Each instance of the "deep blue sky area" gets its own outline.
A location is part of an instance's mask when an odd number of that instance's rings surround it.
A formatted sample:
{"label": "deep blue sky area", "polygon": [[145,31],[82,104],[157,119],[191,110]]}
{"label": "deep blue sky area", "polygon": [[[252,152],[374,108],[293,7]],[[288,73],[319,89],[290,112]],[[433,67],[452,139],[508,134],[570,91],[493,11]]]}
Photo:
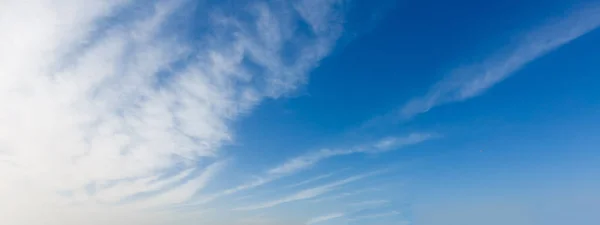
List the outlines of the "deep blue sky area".
{"label": "deep blue sky area", "polygon": [[[528,205],[522,213],[536,216],[513,220],[514,224],[526,224],[545,214],[530,205],[548,204],[547,195],[569,196],[576,192],[588,193],[600,184],[592,179],[600,172],[598,148],[600,140],[600,93],[598,88],[600,65],[597,54],[600,50],[600,30],[594,30],[579,37],[530,61],[481,94],[465,100],[443,105],[404,121],[387,120],[365,130],[364,124],[376,117],[390,114],[415,97],[423,95],[437,82],[458,68],[482,62],[495,55],[511,51],[510,47],[519,46],[528,32],[558,20],[587,2],[559,1],[447,1],[411,1],[397,2],[385,10],[371,12],[378,18],[364,23],[370,26],[344,37],[331,56],[323,60],[311,74],[308,83],[289,98],[266,101],[236,126],[241,130],[256,130],[239,134],[236,139],[244,145],[231,148],[253,163],[246,165],[249,169],[263,167],[271,162],[294,157],[300,152],[327,148],[344,147],[385,134],[404,134],[416,131],[438,133],[441,137],[380,156],[350,157],[330,160],[329,166],[317,166],[316,171],[332,171],[344,167],[400,166],[400,176],[391,179],[400,182],[410,181],[400,189],[388,190],[388,193],[411,193],[412,197],[401,201],[434,207],[450,207],[455,203],[473,202],[474,207],[501,199],[519,206]],[[377,1],[359,2],[355,5],[379,5]],[[413,217],[420,224],[429,224]],[[352,13],[347,21],[353,21]]]}
{"label": "deep blue sky area", "polygon": [[[365,2],[358,1],[354,6],[369,5],[373,15],[379,13],[378,18],[368,22],[373,27],[365,31],[360,29],[335,49],[332,55],[321,62],[320,66],[311,73],[308,84],[289,98],[266,101],[235,126],[242,130],[258,129],[256,132],[240,133],[236,137],[249,157],[257,156],[256,160],[266,160],[293,155],[293,152],[329,146],[350,130],[357,129],[368,120],[398,108],[412,97],[425,93],[431,85],[457,67],[483,60],[489,55],[502,50],[503,46],[514,44],[524,32],[546,22],[547,18],[555,19],[577,5],[572,2],[558,1],[500,1],[493,2],[471,1],[439,2],[433,1],[397,2],[390,7],[391,3]],[[400,132],[410,128],[445,131],[460,134],[480,130],[487,124],[491,126],[538,125],[557,123],[568,118],[577,117],[598,107],[597,94],[594,85],[596,66],[593,53],[598,47],[597,41],[598,32],[591,32],[564,47],[556,50],[527,65],[504,82],[487,91],[483,96],[465,102],[440,107],[400,126],[383,128]],[[358,20],[350,12],[348,21]],[[389,8],[378,11],[379,4]],[[271,152],[265,158],[264,152]],[[372,134],[359,134],[367,137]]]}

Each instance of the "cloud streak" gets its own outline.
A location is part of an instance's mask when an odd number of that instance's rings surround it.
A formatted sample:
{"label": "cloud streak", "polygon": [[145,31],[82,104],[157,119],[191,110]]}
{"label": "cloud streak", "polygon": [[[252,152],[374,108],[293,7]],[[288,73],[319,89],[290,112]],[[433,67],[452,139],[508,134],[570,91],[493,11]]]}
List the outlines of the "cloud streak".
{"label": "cloud streak", "polygon": [[391,212],[387,212],[371,214],[366,215],[356,216],[352,218],[348,219],[348,221],[355,221],[373,219],[387,217],[396,216],[401,214],[400,212],[396,211],[389,211]]}
{"label": "cloud streak", "polygon": [[308,184],[325,179],[333,176],[337,173],[341,172],[342,170],[334,172],[333,172],[320,175],[303,181],[286,186],[287,188],[291,188],[301,186]]}
{"label": "cloud streak", "polygon": [[377,188],[368,188],[366,189],[358,190],[350,192],[346,192],[338,194],[331,196],[321,198],[312,200],[310,201],[314,202],[319,202],[331,200],[335,200],[344,198],[361,194],[371,192],[380,191],[383,189]]}
{"label": "cloud streak", "polygon": [[216,162],[203,169],[202,173],[196,177],[187,180],[182,184],[174,188],[170,189],[146,199],[140,201],[135,203],[139,207],[164,207],[175,204],[184,202],[189,199],[195,194],[200,191],[222,170],[226,163],[224,162]]}
{"label": "cloud streak", "polygon": [[384,171],[377,171],[375,172],[368,173],[352,176],[348,178],[324,185],[312,188],[306,189],[284,197],[279,199],[248,206],[236,208],[235,210],[241,211],[245,211],[262,209],[269,208],[286,203],[310,199],[317,197],[330,192],[336,188],[349,183],[358,181],[381,173]]}
{"label": "cloud streak", "polygon": [[365,201],[353,203],[348,204],[351,206],[357,207],[374,206],[387,204],[391,202],[392,201],[386,200],[368,200],[370,201]]}
{"label": "cloud streak", "polygon": [[[439,137],[439,135],[434,133],[412,133],[406,136],[388,137],[375,142],[346,149],[333,150],[329,149],[323,149],[319,151],[307,153],[288,160],[281,164],[270,169],[262,176],[232,188],[226,189],[220,192],[211,194],[189,202],[183,205],[187,207],[206,204],[222,197],[232,195],[236,193],[265,185],[279,179],[296,174],[319,163],[324,160],[334,157],[363,153],[364,154],[372,154],[381,153],[410,146],[432,139]],[[314,182],[309,179],[307,183]],[[319,179],[323,179],[323,177],[317,177]],[[325,178],[329,175],[323,175]],[[302,186],[304,183],[300,183]]]}
{"label": "cloud streak", "polygon": [[340,218],[346,215],[343,213],[333,213],[331,214],[325,215],[313,218],[309,220],[306,224],[307,225],[317,224],[320,223],[331,220]]}
{"label": "cloud streak", "polygon": [[584,35],[600,26],[600,5],[596,3],[574,11],[555,21],[551,21],[523,35],[518,43],[491,56],[480,63],[463,67],[453,71],[443,79],[434,85],[425,95],[412,99],[399,110],[399,116],[403,119],[408,119],[414,116],[428,111],[437,106],[466,100],[478,96],[496,84],[502,81],[522,68],[529,63],[570,42]]}
{"label": "cloud streak", "polygon": [[293,173],[310,167],[324,160],[334,157],[362,153],[380,153],[413,145],[432,139],[438,136],[438,135],[430,133],[412,133],[406,136],[392,137],[383,138],[375,143],[361,146],[357,146],[347,149],[334,150],[330,149],[323,149],[319,151],[310,153],[293,158],[280,165],[268,171],[268,173],[276,175]]}

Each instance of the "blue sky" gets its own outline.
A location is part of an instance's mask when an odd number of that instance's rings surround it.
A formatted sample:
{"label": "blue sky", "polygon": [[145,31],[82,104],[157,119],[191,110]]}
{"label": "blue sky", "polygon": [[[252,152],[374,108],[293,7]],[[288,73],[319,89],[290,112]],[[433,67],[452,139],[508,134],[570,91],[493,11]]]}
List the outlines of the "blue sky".
{"label": "blue sky", "polygon": [[0,102],[0,176],[5,178],[0,184],[0,210],[9,213],[0,220],[1,224],[210,224],[219,225],[274,224],[313,225],[343,224],[354,225],[597,224],[600,219],[593,209],[600,198],[598,190],[600,127],[599,55],[600,47],[600,1],[406,1],[318,0],[272,1],[113,0],[109,1],[38,0],[29,2],[9,1],[0,3]]}

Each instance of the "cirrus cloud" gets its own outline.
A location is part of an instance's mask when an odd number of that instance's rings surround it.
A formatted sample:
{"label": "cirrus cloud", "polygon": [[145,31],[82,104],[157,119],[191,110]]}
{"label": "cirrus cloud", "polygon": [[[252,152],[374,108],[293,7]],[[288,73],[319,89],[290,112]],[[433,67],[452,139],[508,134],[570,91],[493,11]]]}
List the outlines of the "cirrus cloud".
{"label": "cirrus cloud", "polygon": [[[337,9],[338,1],[297,1],[282,3],[252,1],[234,12],[219,10],[219,5],[203,6],[211,10],[203,18],[211,28],[199,38],[182,35],[177,18],[193,18],[189,8],[196,3],[184,0],[141,2],[126,0],[95,1],[60,0],[10,1],[0,2],[0,102],[0,175],[4,179],[0,191],[0,212],[15,212],[0,221],[7,224],[34,224],[59,214],[46,212],[56,207],[68,214],[75,212],[74,205],[91,209],[80,214],[116,209],[124,201],[135,201],[140,207],[158,207],[187,201],[212,180],[224,165],[220,148],[235,139],[229,125],[266,98],[280,98],[306,82],[307,73],[329,54],[342,31],[342,12]],[[85,220],[86,216],[71,216],[63,221],[58,217],[45,224],[82,224],[76,218]],[[42,214],[38,222],[26,221],[29,214]],[[301,23],[307,24],[311,29],[298,29]],[[309,10],[313,6],[319,6],[319,10]]]}

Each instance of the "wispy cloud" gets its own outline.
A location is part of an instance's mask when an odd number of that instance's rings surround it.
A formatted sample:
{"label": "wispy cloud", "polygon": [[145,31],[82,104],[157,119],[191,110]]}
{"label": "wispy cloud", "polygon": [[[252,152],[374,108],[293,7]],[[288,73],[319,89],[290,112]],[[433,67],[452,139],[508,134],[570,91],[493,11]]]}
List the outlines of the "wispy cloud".
{"label": "wispy cloud", "polygon": [[346,150],[346,149],[335,150],[333,149],[324,149],[314,152],[313,152],[293,158],[278,166],[269,170],[267,174],[274,175],[291,174],[309,167],[316,164],[321,161],[325,159],[337,156],[346,155],[354,153],[361,151],[360,147],[354,147],[356,148]]}
{"label": "wispy cloud", "polygon": [[331,196],[324,197],[312,200],[310,201],[315,202],[319,202],[331,200],[335,200],[348,197],[370,192],[381,191],[381,189],[379,188],[366,188],[368,189],[363,189],[354,191],[341,193]]}
{"label": "wispy cloud", "polygon": [[347,169],[343,169],[343,170],[328,173],[317,176],[300,182],[291,184],[285,187],[290,188],[301,186],[315,182],[328,178],[329,178],[342,171]]}
{"label": "wispy cloud", "polygon": [[[454,70],[442,80],[437,83],[424,95],[411,100],[399,110],[400,119],[408,119],[418,114],[426,112],[439,105],[462,101],[478,96],[496,84],[502,81],[529,63],[546,54],[576,39],[597,28],[600,24],[600,5],[595,3],[587,5],[583,8],[571,12],[558,20],[553,20],[527,33],[515,44],[502,50],[497,54],[492,55],[480,63],[471,65]],[[397,118],[398,114],[393,114]]]}
{"label": "wispy cloud", "polygon": [[347,149],[342,149],[338,150],[334,149],[323,149],[319,151],[313,152],[293,158],[282,164],[268,171],[269,174],[284,174],[293,173],[310,167],[321,161],[334,157],[354,154],[359,153],[379,153],[410,146],[435,138],[438,135],[429,133],[412,133],[407,136],[401,137],[388,137],[371,144],[358,146]]}
{"label": "wispy cloud", "polygon": [[303,190],[282,198],[271,201],[260,203],[253,205],[241,207],[235,209],[244,211],[249,210],[255,210],[273,207],[279,205],[286,203],[303,200],[311,199],[330,192],[336,188],[346,184],[360,180],[382,173],[383,171],[374,172],[357,175],[341,180],[328,184],[316,187]]}
{"label": "wispy cloud", "polygon": [[226,162],[216,162],[203,169],[202,173],[198,176],[185,181],[184,183],[176,187],[163,192],[138,202],[135,204],[139,207],[156,207],[160,206],[163,207],[168,206],[174,204],[181,203],[191,198],[195,194],[203,189],[222,169],[226,164]]}
{"label": "wispy cloud", "polygon": [[[380,153],[414,145],[440,136],[434,133],[413,133],[406,136],[391,137],[387,137],[370,144],[352,147],[348,150],[333,150],[325,149],[320,151],[308,153],[289,160],[280,165],[268,170],[266,176],[258,178],[252,181],[216,194],[211,195],[200,200],[192,202],[191,205],[205,204],[217,198],[260,186],[269,183],[282,177],[288,176],[297,173],[318,163],[323,160],[333,157],[361,153],[370,153],[368,154]],[[312,193],[313,189],[306,190],[295,195],[287,198],[265,203],[255,207],[246,207],[238,208],[238,210],[245,210],[266,208],[281,204],[285,202],[299,200],[310,199],[314,202],[341,198],[362,193],[369,191],[378,190],[374,188],[371,189],[339,194],[331,197],[319,199],[314,198],[326,193],[320,193],[315,196],[305,195],[303,194]],[[302,185],[332,176],[335,173],[329,173],[298,183],[290,185],[293,187]]]}
{"label": "wispy cloud", "polygon": [[351,218],[348,219],[348,221],[356,221],[361,220],[374,219],[378,218],[396,216],[401,214],[401,213],[397,211],[389,211],[391,212],[386,212],[370,214],[366,215],[355,216]]}
{"label": "wispy cloud", "polygon": [[[329,54],[343,30],[343,12],[336,7],[342,2],[301,0],[274,4],[266,1],[249,1],[244,8],[227,11],[217,4],[205,7],[214,10],[198,14],[195,20],[207,22],[208,30],[194,33],[202,36],[186,36],[190,32],[178,32],[182,25],[178,19],[190,19],[195,3],[187,0],[141,2],[129,0],[94,1],[90,0],[38,0],[34,1],[2,1],[0,8],[0,97],[0,174],[8,185],[0,189],[0,212],[22,206],[22,214],[12,214],[8,224],[20,224],[16,221],[49,210],[61,199],[104,209],[141,194],[151,194],[138,201],[151,205],[168,205],[187,201],[211,181],[221,168],[221,147],[235,140],[235,133],[228,126],[241,115],[249,112],[265,98],[281,98],[306,82],[307,73]],[[265,179],[228,192],[262,184],[270,179]],[[307,23],[310,29],[298,29],[298,23]],[[37,199],[36,205],[28,202],[33,198]]]}
{"label": "wispy cloud", "polygon": [[368,200],[370,201],[365,201],[352,203],[348,204],[351,206],[360,207],[371,206],[382,205],[390,203],[392,201],[386,200]]}
{"label": "wispy cloud", "polygon": [[313,218],[309,220],[306,224],[307,225],[317,224],[320,223],[331,220],[343,217],[346,214],[342,213],[333,213],[331,214],[325,215]]}
{"label": "wispy cloud", "polygon": [[285,177],[295,174],[308,168],[320,162],[329,158],[360,153],[369,154],[380,153],[414,145],[440,136],[433,133],[413,133],[403,137],[390,137],[384,138],[376,142],[364,145],[352,147],[348,149],[333,150],[329,149],[323,149],[319,151],[307,153],[291,159],[275,167],[268,170],[265,174],[246,183],[224,190],[220,192],[211,194],[192,201],[185,204],[186,207],[205,204],[215,200],[216,199],[250,189],[259,187]]}
{"label": "wispy cloud", "polygon": [[194,168],[184,170],[173,176],[160,180],[158,175],[152,177],[141,179],[118,183],[115,185],[103,188],[94,194],[94,198],[101,202],[114,203],[118,202],[123,199],[130,196],[140,193],[153,192],[162,189],[180,182],[185,178],[191,175],[192,172],[194,172]]}

